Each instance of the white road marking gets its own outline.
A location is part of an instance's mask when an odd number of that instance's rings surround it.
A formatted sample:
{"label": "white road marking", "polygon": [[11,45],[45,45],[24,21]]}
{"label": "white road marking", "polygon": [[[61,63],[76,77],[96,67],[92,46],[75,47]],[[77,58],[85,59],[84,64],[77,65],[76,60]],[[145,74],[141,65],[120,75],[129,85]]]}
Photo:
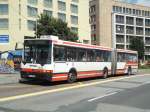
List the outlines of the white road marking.
{"label": "white road marking", "polygon": [[100,99],[101,99],[105,97],[113,95],[118,93],[119,92],[115,92],[111,93],[101,96],[93,98],[87,101],[90,102],[94,101]]}
{"label": "white road marking", "polygon": [[116,81],[120,80],[133,78],[137,77],[150,76],[150,74],[145,74],[143,75],[136,75],[123,77],[119,78],[121,77],[117,78],[114,78],[106,80],[94,82],[86,84],[80,84],[80,85],[78,84],[74,86],[72,86],[64,87],[56,89],[48,90],[37,92],[24,94],[13,96],[6,97],[2,98],[0,98],[0,102],[4,102],[9,101],[20,99],[31,97],[42,95],[48,94],[51,93],[59,92],[67,90],[75,89],[80,88],[91,86],[92,86],[105,83]]}

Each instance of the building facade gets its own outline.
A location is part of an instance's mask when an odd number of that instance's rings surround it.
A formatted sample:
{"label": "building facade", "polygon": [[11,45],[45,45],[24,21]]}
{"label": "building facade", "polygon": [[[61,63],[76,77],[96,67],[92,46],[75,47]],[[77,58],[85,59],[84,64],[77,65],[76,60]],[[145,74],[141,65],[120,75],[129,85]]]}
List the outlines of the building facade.
{"label": "building facade", "polygon": [[15,45],[23,42],[25,37],[34,37],[35,35],[35,29],[36,23],[38,16],[42,13],[44,13],[50,16],[52,16],[56,18],[59,18],[68,23],[68,25],[73,31],[78,33],[80,42],[89,43],[90,43],[90,34],[89,13],[88,11],[89,7],[89,2],[84,0],[34,0],[0,0],[0,51],[13,50],[15,49]]}
{"label": "building facade", "polygon": [[149,7],[138,5],[122,2],[117,1],[113,0],[93,0],[91,1],[90,2],[90,13],[91,33],[91,38],[92,44],[96,44],[100,45],[105,46],[116,48],[125,49],[129,49],[130,41],[133,37],[139,38],[144,41],[145,47],[145,59],[150,59],[150,7]]}

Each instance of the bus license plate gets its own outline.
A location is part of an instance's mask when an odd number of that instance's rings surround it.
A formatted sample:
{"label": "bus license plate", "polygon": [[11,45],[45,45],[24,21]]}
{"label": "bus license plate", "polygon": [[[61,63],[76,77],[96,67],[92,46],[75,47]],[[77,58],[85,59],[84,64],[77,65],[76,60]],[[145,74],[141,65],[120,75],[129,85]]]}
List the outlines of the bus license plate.
{"label": "bus license plate", "polygon": [[28,75],[28,77],[33,78],[35,78],[35,75]]}

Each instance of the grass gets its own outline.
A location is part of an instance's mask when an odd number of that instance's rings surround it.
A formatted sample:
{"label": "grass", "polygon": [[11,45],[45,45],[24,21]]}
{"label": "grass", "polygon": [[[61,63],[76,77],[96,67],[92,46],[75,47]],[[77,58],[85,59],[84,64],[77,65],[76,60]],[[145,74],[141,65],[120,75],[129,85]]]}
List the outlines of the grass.
{"label": "grass", "polygon": [[139,71],[140,74],[150,74],[150,66],[146,65],[142,65],[144,66],[140,66],[138,71]]}

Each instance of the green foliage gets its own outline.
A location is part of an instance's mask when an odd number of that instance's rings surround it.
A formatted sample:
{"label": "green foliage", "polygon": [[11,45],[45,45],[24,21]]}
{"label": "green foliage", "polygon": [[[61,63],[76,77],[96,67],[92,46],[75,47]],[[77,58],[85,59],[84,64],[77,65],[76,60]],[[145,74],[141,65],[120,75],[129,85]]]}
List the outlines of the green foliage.
{"label": "green foliage", "polygon": [[139,38],[134,38],[131,40],[130,49],[133,50],[138,51],[138,58],[142,60],[143,60],[144,56],[144,44],[143,40],[142,40]]}
{"label": "green foliage", "polygon": [[139,69],[150,69],[150,66],[148,65],[143,65],[139,66]]}
{"label": "green foliage", "polygon": [[78,35],[74,32],[72,32],[70,28],[67,27],[67,23],[64,22],[60,19],[56,19],[47,15],[43,14],[42,13],[39,17],[38,21],[37,22],[37,30],[36,35],[38,38],[42,35],[54,35],[59,37],[59,39],[70,41],[77,41],[78,39]]}

